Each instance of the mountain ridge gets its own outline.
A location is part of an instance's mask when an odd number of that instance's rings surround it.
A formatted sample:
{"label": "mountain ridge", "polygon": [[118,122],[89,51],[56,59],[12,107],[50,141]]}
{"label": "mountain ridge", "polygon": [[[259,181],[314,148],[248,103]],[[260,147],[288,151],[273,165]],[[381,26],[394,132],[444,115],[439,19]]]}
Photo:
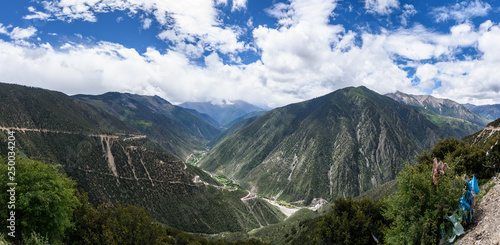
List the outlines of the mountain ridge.
{"label": "mountain ridge", "polygon": [[293,202],[301,201],[307,205],[315,198],[319,197],[330,200],[338,196],[355,196],[376,186],[393,179],[405,160],[417,155],[422,150],[428,148],[438,139],[447,136],[439,128],[414,109],[363,87],[341,89],[321,97],[275,109],[259,117],[239,131],[223,140],[210,151],[200,162],[200,166],[209,171],[218,172],[235,179],[244,187],[267,197]]}
{"label": "mountain ridge", "polygon": [[73,97],[92,105],[100,108],[110,113],[131,127],[155,140],[173,154],[184,160],[196,151],[204,151],[207,147],[204,145],[221,132],[196,114],[174,105],[158,96],[144,96],[125,93],[111,92],[100,95],[75,95]]}
{"label": "mountain ridge", "polygon": [[249,113],[256,111],[263,111],[263,109],[244,101],[240,100],[236,100],[231,102],[225,101],[221,104],[216,104],[209,102],[185,102],[179,105],[179,106],[184,108],[193,109],[197,111],[208,115],[217,121],[219,125],[224,126],[232,121]]}
{"label": "mountain ridge", "polygon": [[[186,164],[170,153],[157,142],[125,124],[110,113],[59,92],[16,85],[0,84],[0,103],[4,106],[0,107],[0,144],[7,145],[8,130],[16,130],[16,148],[20,156],[53,164],[60,164],[64,172],[76,181],[80,190],[88,193],[89,201],[95,206],[102,204],[106,207],[112,207],[114,203],[131,204],[146,208],[158,222],[190,232],[213,233],[228,231],[244,231],[281,221],[285,216],[275,207],[258,197],[241,200],[244,196],[248,195],[248,191],[225,188],[208,174],[197,167]],[[7,156],[7,147],[1,147],[0,155]],[[40,117],[40,111],[46,113],[52,117]],[[160,99],[151,96],[152,101]],[[58,103],[51,104],[52,100]]]}
{"label": "mountain ridge", "polygon": [[500,118],[500,104],[480,105],[464,104],[465,107],[469,109],[469,110],[486,118],[491,120],[495,120],[499,118]]}
{"label": "mountain ridge", "polygon": [[397,101],[410,105],[415,106],[419,106],[439,115],[444,116],[463,119],[479,125],[483,127],[490,122],[486,119],[470,111],[464,106],[454,101],[447,99],[436,98],[436,97],[429,95],[412,95],[398,91],[395,93],[390,93],[385,95]]}

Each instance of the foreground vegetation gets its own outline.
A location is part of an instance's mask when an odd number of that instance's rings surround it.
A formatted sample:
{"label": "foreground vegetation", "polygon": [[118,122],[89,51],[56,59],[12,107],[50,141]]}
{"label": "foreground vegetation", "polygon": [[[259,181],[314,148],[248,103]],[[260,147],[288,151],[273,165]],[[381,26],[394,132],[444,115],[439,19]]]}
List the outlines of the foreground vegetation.
{"label": "foreground vegetation", "polygon": [[[9,236],[6,222],[8,213],[0,212],[1,225],[0,230],[0,242],[11,242],[15,244],[264,244],[258,240],[240,241],[233,243],[221,241],[210,241],[155,222],[144,208],[131,205],[109,204],[105,206],[101,205],[96,208],[90,204],[86,194],[80,194],[76,187],[76,182],[60,172],[60,166],[48,164],[38,161],[22,158],[18,158],[16,162],[16,201],[15,212],[16,224],[15,237]],[[6,178],[0,178],[0,206],[7,207],[9,200]],[[7,176],[8,168],[5,156],[0,161],[0,176]]]}
{"label": "foreground vegetation", "polygon": [[[464,142],[453,138],[441,140],[431,149],[420,154],[417,158],[417,165],[407,165],[399,174],[396,180],[367,193],[360,198],[351,199],[339,198],[334,200],[330,211],[326,214],[312,214],[305,216],[297,211],[297,216],[293,215],[284,222],[250,232],[246,237],[261,239],[272,244],[427,244],[437,244],[441,238],[441,229],[445,232],[450,228],[451,222],[445,220],[445,216],[451,215],[457,208],[459,200],[463,193],[464,183],[463,178],[470,178],[474,175],[480,179],[480,183],[486,183],[491,176],[499,169],[500,157],[500,136],[491,140],[485,146],[471,146]],[[432,174],[433,158],[447,162],[450,167],[443,175],[439,177],[437,186],[433,183]],[[487,183],[478,198],[484,195],[491,186]]]}
{"label": "foreground vegetation", "polygon": [[[437,244],[441,238],[441,230],[445,231],[451,225],[444,218],[455,211],[463,191],[464,183],[463,178],[475,176],[481,179],[487,179],[497,172],[500,161],[500,136],[491,140],[482,147],[469,145],[462,141],[453,138],[439,141],[434,147],[418,156],[416,166],[407,165],[397,178],[396,185],[392,184],[386,191],[397,190],[390,195],[379,193],[375,199],[364,198],[355,200],[340,198],[334,200],[330,211],[323,214],[307,210],[300,211],[281,223],[272,225],[247,233],[242,232],[227,236],[221,241],[221,237],[209,239],[186,233],[163,225],[154,221],[145,209],[131,205],[108,204],[95,207],[90,204],[86,194],[80,194],[76,187],[76,182],[62,173],[59,166],[23,158],[16,160],[16,238],[7,236],[7,212],[1,212],[0,241],[8,241],[17,244],[260,244],[268,243],[279,244]],[[432,174],[432,163],[434,158],[447,162],[450,168],[433,183]],[[6,178],[0,178],[0,198],[2,207],[6,207],[9,199]],[[7,176],[7,158],[0,158],[0,176]],[[236,241],[243,238],[248,241]],[[492,186],[486,185],[485,189]]]}

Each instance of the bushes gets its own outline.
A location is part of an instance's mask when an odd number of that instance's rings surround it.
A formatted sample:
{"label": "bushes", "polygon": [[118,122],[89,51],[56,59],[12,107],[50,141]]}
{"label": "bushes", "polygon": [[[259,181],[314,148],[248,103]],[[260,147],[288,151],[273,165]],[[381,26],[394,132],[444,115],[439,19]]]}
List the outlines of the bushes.
{"label": "bushes", "polygon": [[318,223],[316,230],[316,235],[314,241],[315,244],[378,244],[373,237],[374,236],[382,242],[383,236],[382,232],[386,225],[386,221],[382,215],[382,204],[377,201],[372,201],[368,199],[363,199],[359,201],[353,201],[351,198],[345,199],[341,197],[334,200],[334,206],[332,211],[323,217],[323,220]]}
{"label": "bushes", "polygon": [[[174,228],[166,227],[154,222],[149,213],[145,209],[130,205],[114,204],[112,208],[106,208],[102,205],[96,208],[91,205],[86,194],[79,194],[76,188],[76,183],[64,174],[58,173],[61,167],[27,159],[16,159],[16,170],[16,237],[11,241],[17,244],[139,244],[234,244],[226,242],[214,242],[188,234]],[[1,211],[0,216],[0,244],[12,239],[7,235],[6,222],[8,212]],[[0,205],[5,208],[9,199],[7,188],[6,178],[0,178]],[[0,176],[7,176],[7,165],[4,158],[0,158]],[[240,241],[236,244],[263,244],[258,239],[242,242]]]}
{"label": "bushes", "polygon": [[436,244],[440,236],[440,224],[444,222],[445,215],[450,215],[457,207],[462,191],[463,181],[455,175],[453,168],[446,171],[445,174],[438,179],[439,185],[433,185],[431,176],[432,170],[429,165],[419,165],[415,166],[409,166],[397,176],[399,190],[386,200],[387,205],[387,209],[384,213],[385,217],[393,222],[386,232],[386,242],[389,244]]}
{"label": "bushes", "polygon": [[[68,177],[58,172],[61,167],[21,158],[16,160],[15,170],[16,194],[15,212],[16,222],[16,236],[13,241],[19,242],[23,236],[27,238],[33,233],[48,238],[51,244],[55,244],[60,243],[64,236],[65,230],[72,226],[71,219],[73,210],[78,204],[78,200],[75,195],[77,191],[75,187],[76,183]],[[2,208],[7,206],[7,177],[8,168],[4,157],[0,162],[0,199]],[[2,220],[2,224],[7,220],[7,212],[0,212],[0,220]],[[6,233],[6,229],[7,225],[1,225],[0,231]]]}
{"label": "bushes", "polygon": [[446,162],[455,166],[456,173],[459,175],[465,174],[469,176],[475,175],[479,179],[490,178],[494,173],[494,168],[485,166],[494,164],[496,161],[500,160],[500,149],[500,145],[494,145],[498,140],[493,139],[487,146],[483,147],[468,144],[461,140],[452,138],[441,140],[436,143],[434,147],[429,151],[424,152],[418,156],[417,161],[420,164],[427,165],[432,164],[432,159],[435,158]]}
{"label": "bushes", "polygon": [[125,205],[115,204],[115,208],[105,208],[101,205],[96,209],[89,204],[86,195],[79,195],[81,204],[74,213],[73,220],[75,225],[70,231],[66,239],[66,244],[175,244],[175,240],[167,235],[166,230],[158,224],[154,223],[148,212],[145,209],[130,205]]}

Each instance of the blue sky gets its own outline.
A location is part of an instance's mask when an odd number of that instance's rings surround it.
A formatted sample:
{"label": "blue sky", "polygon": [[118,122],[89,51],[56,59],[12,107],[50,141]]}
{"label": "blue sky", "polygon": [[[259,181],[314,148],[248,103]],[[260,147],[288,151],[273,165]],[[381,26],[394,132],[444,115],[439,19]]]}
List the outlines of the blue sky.
{"label": "blue sky", "polygon": [[189,101],[219,101],[242,99],[261,106],[273,107],[317,97],[343,87],[364,85],[380,93],[400,91],[415,94],[430,94],[464,103],[485,104],[500,103],[500,1],[435,1],[365,0],[351,1],[317,0],[266,1],[246,0],[88,0],[2,1],[0,11],[0,82],[14,83],[51,89],[71,94],[98,94],[114,91],[161,96],[174,103]]}

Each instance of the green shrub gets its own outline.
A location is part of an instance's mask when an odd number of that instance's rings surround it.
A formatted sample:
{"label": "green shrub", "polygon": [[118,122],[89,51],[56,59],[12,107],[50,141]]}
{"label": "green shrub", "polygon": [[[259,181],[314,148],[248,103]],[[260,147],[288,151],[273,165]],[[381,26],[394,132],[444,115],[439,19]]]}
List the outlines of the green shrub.
{"label": "green shrub", "polygon": [[400,173],[397,178],[398,184],[398,191],[385,200],[387,209],[383,215],[392,222],[391,226],[385,231],[385,242],[388,244],[437,244],[440,237],[440,224],[444,222],[445,215],[450,215],[456,209],[462,194],[463,181],[456,175],[453,166],[448,170],[438,180],[439,184],[437,186],[432,183],[432,167],[428,165],[419,165],[415,166],[407,166],[405,170]]}
{"label": "green shrub", "polygon": [[[465,174],[469,176],[475,175],[479,179],[491,178],[494,173],[494,168],[487,166],[494,164],[497,160],[500,161],[500,144],[494,147],[493,148],[495,142],[491,142],[486,147],[482,147],[474,145],[469,145],[463,141],[453,138],[438,141],[430,151],[425,151],[417,157],[417,163],[425,165],[432,165],[432,159],[436,158],[445,162],[455,165],[455,171],[457,175],[463,175]],[[489,151],[487,156],[487,151]]]}
{"label": "green shrub", "polygon": [[[48,239],[53,244],[58,243],[63,239],[66,229],[72,226],[71,219],[73,210],[78,204],[78,199],[74,196],[77,191],[75,187],[76,183],[64,174],[59,173],[60,166],[52,165],[37,161],[33,161],[28,159],[18,158],[15,165],[15,183],[17,183],[15,190],[16,201],[15,206],[16,228],[16,236],[13,241],[20,242],[22,236],[29,237],[34,232]],[[7,190],[7,178],[0,178],[0,205],[6,208],[9,197]],[[0,160],[0,176],[7,176],[8,168],[5,157]],[[3,223],[0,227],[0,232],[7,233],[7,225],[3,225],[7,219],[7,212],[0,212],[0,219]]]}
{"label": "green shrub", "polygon": [[382,214],[382,204],[378,201],[372,201],[368,199],[363,199],[359,201],[355,201],[350,198],[346,199],[341,197],[334,200],[334,206],[332,211],[323,217],[322,221],[318,223],[314,240],[314,244],[378,244],[373,237],[374,235],[379,241],[383,241],[383,230],[387,224]]}
{"label": "green shrub", "polygon": [[176,244],[172,237],[168,236],[167,230],[158,224],[154,223],[150,215],[145,209],[130,205],[125,205],[115,204],[113,208],[105,208],[101,205],[96,209],[89,204],[86,195],[79,195],[82,204],[76,210],[73,218],[75,225],[66,239],[66,244]]}
{"label": "green shrub", "polygon": [[38,233],[32,232],[28,238],[24,240],[24,245],[48,245],[50,244],[48,240],[48,238],[44,237]]}

